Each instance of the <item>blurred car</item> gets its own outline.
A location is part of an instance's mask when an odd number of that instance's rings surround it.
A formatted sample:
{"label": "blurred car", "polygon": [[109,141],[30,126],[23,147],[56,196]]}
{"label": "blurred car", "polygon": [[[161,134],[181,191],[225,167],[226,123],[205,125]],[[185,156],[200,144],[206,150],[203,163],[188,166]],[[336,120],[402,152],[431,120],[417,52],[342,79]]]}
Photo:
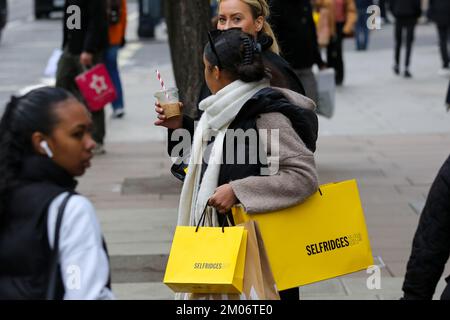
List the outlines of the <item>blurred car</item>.
{"label": "blurred car", "polygon": [[48,18],[51,12],[58,11],[63,11],[65,2],[64,0],[34,0],[34,14],[36,19]]}

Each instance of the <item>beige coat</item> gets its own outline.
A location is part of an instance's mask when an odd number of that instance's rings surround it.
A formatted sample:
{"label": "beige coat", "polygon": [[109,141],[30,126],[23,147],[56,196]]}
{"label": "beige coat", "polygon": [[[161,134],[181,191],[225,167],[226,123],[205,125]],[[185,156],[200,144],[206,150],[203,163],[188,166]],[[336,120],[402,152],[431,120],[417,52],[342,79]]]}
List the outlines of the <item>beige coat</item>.
{"label": "beige coat", "polygon": [[[317,191],[318,187],[318,176],[315,164],[314,155],[305,145],[292,126],[292,124],[288,118],[280,113],[275,112],[271,113],[261,114],[256,123],[258,129],[279,130],[279,155],[278,172],[268,176],[253,176],[233,181],[230,184],[236,196],[245,209],[249,213],[255,213],[272,211],[282,209],[302,202]],[[286,97],[293,103],[300,106],[314,110],[315,106],[314,102],[308,98],[287,89],[274,88],[283,92]],[[272,158],[272,144],[269,140],[267,143],[267,153],[269,161],[273,162],[277,160]]]}

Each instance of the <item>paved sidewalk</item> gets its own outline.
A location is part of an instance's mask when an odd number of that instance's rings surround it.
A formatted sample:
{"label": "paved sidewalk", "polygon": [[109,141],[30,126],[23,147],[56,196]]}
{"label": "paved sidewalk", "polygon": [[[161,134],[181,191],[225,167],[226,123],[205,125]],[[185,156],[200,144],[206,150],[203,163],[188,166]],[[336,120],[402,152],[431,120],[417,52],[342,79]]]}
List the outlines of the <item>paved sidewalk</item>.
{"label": "paved sidewalk", "polygon": [[[379,256],[386,266],[382,270],[381,290],[370,290],[365,286],[368,275],[364,271],[301,288],[301,298],[306,299],[397,299],[402,295],[401,288],[412,239],[430,185],[440,166],[449,154],[450,138],[450,115],[444,111],[443,100],[447,81],[435,75],[439,65],[437,46],[422,46],[414,49],[413,68],[415,78],[408,80],[391,75],[392,50],[382,49],[361,53],[352,51],[346,52],[347,74],[345,86],[338,90],[336,116],[330,120],[320,118],[320,136],[316,156],[321,183],[356,178],[358,182],[374,255]],[[80,181],[80,191],[91,198],[96,206],[111,255],[113,289],[119,299],[173,299],[173,293],[161,283],[176,221],[180,183],[169,174],[170,160],[166,154],[165,129],[154,127],[153,94],[159,85],[154,78],[154,65],[132,65],[124,68],[123,79],[127,101],[127,114],[123,120],[108,120],[107,154],[94,159],[93,167]],[[158,65],[167,83],[174,83],[171,65]],[[423,32],[428,34],[433,26],[424,26]],[[444,282],[440,282],[437,292],[442,292]],[[450,272],[447,265],[446,274]]]}

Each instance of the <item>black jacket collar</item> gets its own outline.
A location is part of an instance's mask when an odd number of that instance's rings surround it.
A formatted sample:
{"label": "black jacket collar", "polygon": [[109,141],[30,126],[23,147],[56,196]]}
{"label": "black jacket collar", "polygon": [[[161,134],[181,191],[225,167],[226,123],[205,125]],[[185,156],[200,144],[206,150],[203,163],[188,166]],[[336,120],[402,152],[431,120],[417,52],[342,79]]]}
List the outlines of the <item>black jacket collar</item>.
{"label": "black jacket collar", "polygon": [[78,182],[64,169],[59,166],[52,160],[44,156],[37,155],[33,155],[26,158],[23,163],[22,169],[19,175],[19,180],[23,182],[49,182],[57,185],[61,187],[69,189],[74,190]]}

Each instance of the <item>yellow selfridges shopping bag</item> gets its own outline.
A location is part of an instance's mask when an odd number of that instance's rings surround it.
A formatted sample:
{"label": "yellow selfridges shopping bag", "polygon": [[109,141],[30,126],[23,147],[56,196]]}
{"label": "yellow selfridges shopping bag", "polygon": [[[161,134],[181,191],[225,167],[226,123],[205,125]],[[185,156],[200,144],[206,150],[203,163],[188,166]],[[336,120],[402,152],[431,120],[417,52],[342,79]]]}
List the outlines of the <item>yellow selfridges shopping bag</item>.
{"label": "yellow selfridges shopping bag", "polygon": [[233,208],[233,215],[236,225],[251,219],[257,221],[260,229],[278,289],[283,290],[335,277],[364,269],[373,264],[373,260],[366,226],[356,181],[351,180],[342,182],[323,185],[318,192],[301,204],[277,212],[247,214],[240,205]]}
{"label": "yellow selfridges shopping bag", "polygon": [[247,240],[247,231],[242,227],[197,227],[177,226],[175,232],[169,257],[163,282],[175,292],[196,293],[242,293]]}

